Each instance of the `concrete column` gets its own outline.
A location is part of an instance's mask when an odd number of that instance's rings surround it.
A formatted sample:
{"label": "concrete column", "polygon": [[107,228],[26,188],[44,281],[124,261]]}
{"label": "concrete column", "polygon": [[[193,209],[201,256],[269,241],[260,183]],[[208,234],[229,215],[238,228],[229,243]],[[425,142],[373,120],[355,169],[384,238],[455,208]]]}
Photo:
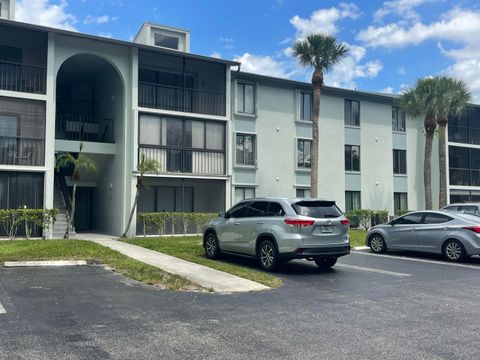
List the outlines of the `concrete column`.
{"label": "concrete column", "polygon": [[[47,98],[46,104],[45,149],[45,163],[44,192],[44,207],[49,209],[53,208],[54,188],[55,153],[55,121],[56,105],[55,72],[54,66],[55,48],[55,33],[48,33],[48,39],[46,92]],[[52,234],[51,228],[47,237],[51,238]]]}

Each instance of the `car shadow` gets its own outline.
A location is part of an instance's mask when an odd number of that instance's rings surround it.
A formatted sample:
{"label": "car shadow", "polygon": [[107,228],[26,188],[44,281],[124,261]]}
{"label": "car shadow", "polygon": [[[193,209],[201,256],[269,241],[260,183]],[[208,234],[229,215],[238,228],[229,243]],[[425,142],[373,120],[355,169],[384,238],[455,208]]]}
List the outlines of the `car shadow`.
{"label": "car shadow", "polygon": [[319,268],[313,261],[301,260],[297,260],[286,262],[280,262],[274,272],[268,272],[262,269],[255,258],[239,256],[223,253],[219,259],[219,261],[230,264],[251,268],[268,274],[285,275],[315,275],[325,273],[335,273],[334,267],[326,270]]}

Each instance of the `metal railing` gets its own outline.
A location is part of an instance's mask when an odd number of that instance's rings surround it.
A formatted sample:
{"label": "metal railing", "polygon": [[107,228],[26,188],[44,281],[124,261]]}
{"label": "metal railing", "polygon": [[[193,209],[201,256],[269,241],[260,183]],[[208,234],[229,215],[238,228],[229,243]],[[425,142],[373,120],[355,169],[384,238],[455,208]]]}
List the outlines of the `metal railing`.
{"label": "metal railing", "polygon": [[480,145],[480,129],[476,128],[449,125],[448,129],[449,141],[452,142],[472,144]]}
{"label": "metal railing", "polygon": [[465,169],[457,168],[450,168],[449,174],[450,176],[450,185],[471,186],[480,186],[480,170]]}
{"label": "metal railing", "polygon": [[44,166],[45,150],[45,143],[43,139],[20,138],[16,137],[0,137],[0,164],[5,165],[15,165],[38,166]]}
{"label": "metal railing", "polygon": [[185,173],[199,175],[225,175],[225,155],[224,151],[189,149],[141,145],[139,147],[139,159],[142,153],[146,159],[151,159],[156,160],[159,165],[159,173]]}
{"label": "metal railing", "polygon": [[114,119],[107,119],[74,115],[65,115],[59,114],[56,119],[56,138],[58,139],[97,142],[110,143],[115,143],[115,123]]}
{"label": "metal railing", "polygon": [[178,87],[167,86],[158,84],[139,82],[138,106],[142,107],[153,108],[166,110],[204,114],[210,115],[225,116],[226,110],[226,100],[225,93],[218,93]]}
{"label": "metal railing", "polygon": [[23,64],[10,62],[0,61],[0,89],[3,90],[32,93],[46,94],[46,68],[44,67]]}

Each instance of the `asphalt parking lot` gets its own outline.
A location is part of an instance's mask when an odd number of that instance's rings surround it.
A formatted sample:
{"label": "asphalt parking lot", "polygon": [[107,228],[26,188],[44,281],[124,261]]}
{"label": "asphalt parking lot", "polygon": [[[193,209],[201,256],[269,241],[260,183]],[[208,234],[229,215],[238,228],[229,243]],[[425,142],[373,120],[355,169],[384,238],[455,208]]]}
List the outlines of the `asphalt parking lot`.
{"label": "asphalt parking lot", "polygon": [[284,286],[278,289],[259,293],[227,295],[165,291],[133,282],[99,267],[32,268],[0,269],[0,359],[329,359],[471,359],[480,357],[480,257],[460,265],[449,264],[438,258],[408,253],[399,253],[377,256],[367,251],[346,256],[330,271],[322,272],[312,263],[297,261],[283,265],[278,274],[284,281]]}

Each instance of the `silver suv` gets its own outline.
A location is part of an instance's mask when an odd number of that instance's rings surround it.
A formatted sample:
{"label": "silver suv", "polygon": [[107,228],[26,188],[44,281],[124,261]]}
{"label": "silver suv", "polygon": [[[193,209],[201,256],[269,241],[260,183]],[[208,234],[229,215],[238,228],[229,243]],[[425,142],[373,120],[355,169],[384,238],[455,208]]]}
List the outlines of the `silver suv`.
{"label": "silver suv", "polygon": [[255,198],[242,201],[226,212],[219,213],[219,217],[209,222],[205,229],[203,243],[206,255],[209,259],[216,259],[221,252],[245,255],[258,258],[261,267],[268,271],[273,271],[280,261],[302,258],[315,261],[320,268],[329,268],[335,265],[338,257],[350,254],[350,245],[348,233],[349,221],[342,213],[333,201],[316,199]]}

